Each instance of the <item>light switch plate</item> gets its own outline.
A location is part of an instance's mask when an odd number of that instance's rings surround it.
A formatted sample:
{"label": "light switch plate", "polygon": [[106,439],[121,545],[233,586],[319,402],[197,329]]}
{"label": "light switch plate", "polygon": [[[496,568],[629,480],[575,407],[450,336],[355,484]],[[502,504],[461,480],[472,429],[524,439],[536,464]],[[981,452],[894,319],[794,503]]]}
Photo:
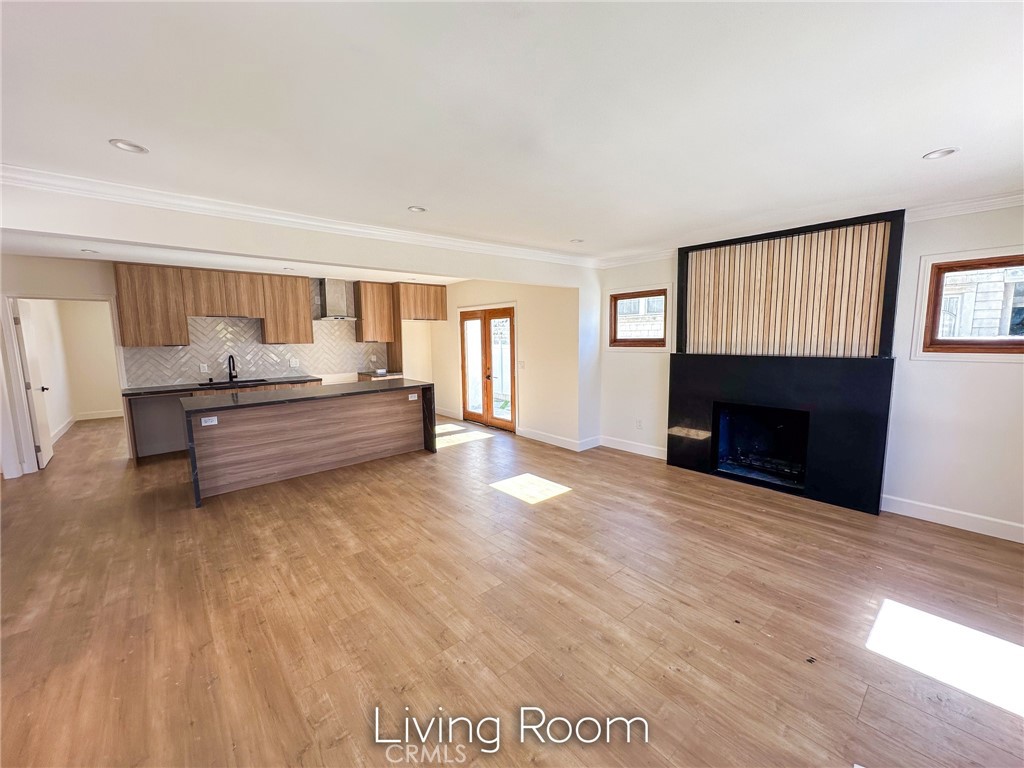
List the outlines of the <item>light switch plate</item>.
{"label": "light switch plate", "polygon": [[201,373],[209,373],[209,365],[205,363],[201,363],[199,367]]}
{"label": "light switch plate", "polygon": [[412,401],[418,400],[419,395],[416,393],[412,393],[414,394],[409,394],[408,398],[411,402]]}
{"label": "light switch plate", "polygon": [[291,368],[298,368],[300,364],[300,361],[296,358],[291,358],[289,362]]}
{"label": "light switch plate", "polygon": [[218,416],[209,416],[207,417],[201,417],[201,426],[212,426],[218,424]]}

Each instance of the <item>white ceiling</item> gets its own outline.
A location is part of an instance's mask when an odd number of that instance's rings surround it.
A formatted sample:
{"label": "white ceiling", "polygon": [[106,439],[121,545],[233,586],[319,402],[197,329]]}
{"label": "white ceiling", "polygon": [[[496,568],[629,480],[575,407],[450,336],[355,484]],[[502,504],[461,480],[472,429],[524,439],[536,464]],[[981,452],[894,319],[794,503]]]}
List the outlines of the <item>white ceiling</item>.
{"label": "white ceiling", "polygon": [[[288,274],[321,278],[391,282],[423,282],[437,284],[454,284],[462,279],[413,273],[357,268],[280,259],[268,259],[244,255],[194,251],[143,244],[70,237],[45,233],[20,231],[3,229],[0,241],[3,253],[31,256],[172,265],[177,266]],[[83,249],[97,252],[87,254]]]}
{"label": "white ceiling", "polygon": [[[345,221],[590,256],[641,254],[714,239],[900,207],[914,207],[1018,192],[1024,175],[1024,49],[1021,3],[765,4],[571,4],[5,3],[3,7],[3,161],[11,165]],[[149,146],[148,155],[129,155],[106,144],[116,136]],[[924,152],[953,144],[963,151],[943,161],[922,161]],[[426,205],[429,213],[410,214],[408,205]]]}

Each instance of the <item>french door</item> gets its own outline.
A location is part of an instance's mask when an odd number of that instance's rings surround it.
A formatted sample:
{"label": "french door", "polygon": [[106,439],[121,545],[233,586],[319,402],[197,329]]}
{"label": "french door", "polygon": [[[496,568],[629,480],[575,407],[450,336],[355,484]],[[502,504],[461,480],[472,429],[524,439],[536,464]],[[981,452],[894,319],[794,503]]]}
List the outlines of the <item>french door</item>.
{"label": "french door", "polygon": [[514,308],[504,308],[460,312],[460,327],[462,347],[463,419],[515,432],[516,409]]}

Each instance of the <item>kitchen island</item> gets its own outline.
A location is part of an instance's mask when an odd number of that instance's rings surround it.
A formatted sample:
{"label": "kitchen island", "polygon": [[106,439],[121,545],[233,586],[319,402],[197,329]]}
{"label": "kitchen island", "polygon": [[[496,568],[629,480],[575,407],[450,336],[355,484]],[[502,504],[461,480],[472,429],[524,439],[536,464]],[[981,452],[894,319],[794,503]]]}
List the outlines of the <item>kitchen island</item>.
{"label": "kitchen island", "polygon": [[436,452],[435,435],[434,393],[432,383],[403,379],[350,383],[295,390],[248,392],[181,399],[186,426],[194,498],[197,508],[205,498],[231,491],[417,450]]}

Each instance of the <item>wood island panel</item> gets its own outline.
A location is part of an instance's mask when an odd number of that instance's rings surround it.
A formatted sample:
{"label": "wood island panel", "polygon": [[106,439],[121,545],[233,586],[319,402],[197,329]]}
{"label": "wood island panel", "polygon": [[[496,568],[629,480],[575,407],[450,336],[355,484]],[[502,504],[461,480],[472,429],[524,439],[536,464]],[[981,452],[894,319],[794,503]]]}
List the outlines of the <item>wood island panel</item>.
{"label": "wood island panel", "polygon": [[[193,413],[189,416],[200,499],[232,491],[403,453],[425,449],[424,389],[393,391]],[[217,425],[202,426],[201,419],[210,416],[217,416]],[[409,399],[411,394],[420,395],[414,400]]]}

